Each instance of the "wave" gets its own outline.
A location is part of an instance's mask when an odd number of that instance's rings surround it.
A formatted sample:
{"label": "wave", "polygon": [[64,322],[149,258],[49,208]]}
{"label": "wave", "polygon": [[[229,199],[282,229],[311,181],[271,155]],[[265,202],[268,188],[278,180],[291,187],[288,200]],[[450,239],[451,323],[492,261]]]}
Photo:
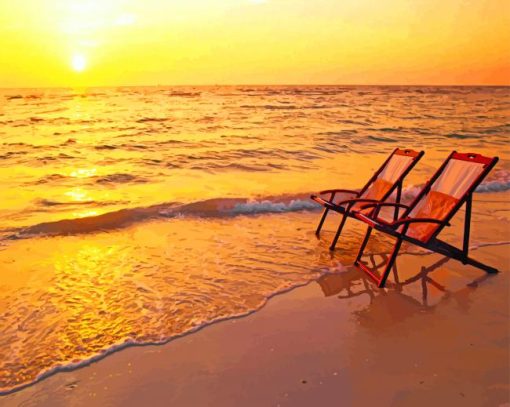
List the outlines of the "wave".
{"label": "wave", "polygon": [[401,127],[386,127],[382,128],[376,129],[382,132],[405,132],[406,130],[405,128]]}
{"label": "wave", "polygon": [[[496,180],[492,181],[487,181],[478,186],[475,191],[477,193],[491,193],[504,192],[510,190],[510,181],[502,180]],[[423,186],[424,185],[412,185],[403,189],[402,196],[404,200],[410,200],[416,196]]]}
{"label": "wave", "polygon": [[271,213],[289,212],[307,210],[314,210],[318,208],[317,204],[314,201],[297,199],[287,203],[281,202],[275,202],[267,200],[236,204],[230,212],[234,214],[248,214]]}
{"label": "wave", "polygon": [[476,192],[480,193],[499,192],[503,192],[509,190],[510,190],[510,179],[509,181],[501,180],[497,180],[495,181],[488,181],[483,183],[477,187]]}
{"label": "wave", "polygon": [[120,205],[128,203],[130,201],[116,200],[108,200],[98,201],[94,200],[74,201],[60,201],[48,199],[38,199],[33,202],[40,208],[36,209],[39,211],[45,207],[63,207],[86,206],[105,207],[113,205]]}
{"label": "wave", "polygon": [[[87,177],[91,182],[107,186],[109,185],[133,183],[136,184],[149,182],[149,180],[140,176],[136,176],[131,174],[125,173],[115,173],[102,176],[93,176]],[[56,183],[64,181],[73,180],[74,177],[56,173],[52,174],[46,175],[37,180],[27,183],[27,185],[38,185],[50,183]],[[50,157],[46,157],[47,160],[54,160],[54,158]],[[4,158],[0,155],[0,159]]]}
{"label": "wave", "polygon": [[367,137],[370,140],[379,142],[390,143],[395,143],[400,141],[393,138],[390,138],[378,136],[373,136],[371,135]]}
{"label": "wave", "polygon": [[479,135],[473,134],[467,134],[455,133],[451,133],[445,135],[446,138],[461,139],[459,140],[470,139],[479,139],[480,137]]}
{"label": "wave", "polygon": [[127,208],[95,216],[46,222],[18,229],[6,237],[10,240],[36,237],[72,235],[105,231],[127,227],[133,224],[153,219],[191,217],[209,218],[214,217],[231,217],[241,215],[248,215],[289,212],[319,209],[319,205],[308,199],[306,194],[292,197],[271,197],[260,200],[254,200],[239,198],[220,198],[194,202],[185,204],[172,202],[159,204],[146,207]]}
{"label": "wave", "polygon": [[145,179],[131,174],[123,173],[114,173],[116,174],[111,174],[96,178],[96,183],[101,184],[109,184],[130,183],[144,183],[149,181]]}
{"label": "wave", "polygon": [[202,92],[188,92],[174,91],[170,91],[166,94],[169,96],[174,97],[197,97],[201,96]]}
{"label": "wave", "polygon": [[155,122],[162,122],[171,121],[172,119],[168,117],[143,117],[135,121],[138,123]]}
{"label": "wave", "polygon": [[67,202],[63,202],[55,201],[47,199],[41,199],[36,201],[37,204],[44,207],[65,206],[80,206],[94,204],[97,202],[90,200],[85,201]]}
{"label": "wave", "polygon": [[[13,233],[9,233],[5,239],[11,240],[35,237],[71,235],[106,231],[130,226],[135,223],[154,219],[192,217],[206,218],[233,217],[243,215],[272,214],[305,211],[313,211],[321,209],[320,205],[309,199],[309,193],[264,197],[258,199],[238,198],[216,198],[189,203],[169,202],[145,207],[127,208],[95,216],[47,222],[17,229]],[[503,179],[484,182],[477,188],[476,193],[487,193],[502,192],[510,190],[510,180]],[[412,185],[405,188],[402,195],[403,201],[411,201],[421,189],[421,185]],[[57,202],[46,201],[40,201],[46,206],[61,205]],[[86,202],[90,204],[95,202]]]}
{"label": "wave", "polygon": [[104,145],[98,145],[94,147],[97,150],[114,150],[118,147],[112,145],[106,144],[102,144]]}

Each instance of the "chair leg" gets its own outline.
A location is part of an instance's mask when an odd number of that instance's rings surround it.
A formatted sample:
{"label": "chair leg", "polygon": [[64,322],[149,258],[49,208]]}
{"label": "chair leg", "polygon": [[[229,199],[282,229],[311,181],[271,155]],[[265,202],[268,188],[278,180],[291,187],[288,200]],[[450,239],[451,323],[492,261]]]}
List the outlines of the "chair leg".
{"label": "chair leg", "polygon": [[463,264],[471,265],[484,271],[490,274],[498,273],[499,271],[495,268],[488,265],[482,263],[470,257],[466,253],[466,244],[464,247],[464,251],[447,243],[436,238],[436,240],[431,248],[432,250],[449,258],[459,261]]}
{"label": "chair leg", "polygon": [[315,233],[318,238],[320,236],[320,232],[324,223],[325,220],[330,209],[326,208],[324,210],[321,218]]}
{"label": "chair leg", "polygon": [[354,263],[357,266],[363,254],[363,252],[368,242],[372,231],[372,227],[368,226],[370,227],[367,227],[367,231],[366,233],[363,241],[358,252],[356,259]]}
{"label": "chair leg", "polygon": [[395,245],[389,260],[378,284],[378,288],[383,288],[385,285],[387,279],[395,261],[399,251],[402,243],[402,239],[398,239]]}
{"label": "chair leg", "polygon": [[334,250],[337,243],[339,237],[347,219],[347,210],[343,215],[342,219],[336,233],[334,238],[330,246],[329,250],[333,251]]}
{"label": "chair leg", "polygon": [[360,260],[363,255],[364,250],[369,240],[372,231],[372,227],[368,227],[367,231],[361,246],[354,264],[359,267],[369,275],[373,279],[377,282],[379,289],[384,287],[389,274],[392,269],[396,259],[402,243],[402,239],[398,239],[395,245],[393,250],[380,279],[378,279],[376,275],[367,267],[360,262]]}
{"label": "chair leg", "polygon": [[490,274],[498,273],[497,269],[482,263],[469,257],[467,257],[464,259],[460,261],[464,264],[468,264],[478,268]]}
{"label": "chair leg", "polygon": [[393,275],[394,281],[400,288],[401,290],[399,277],[398,275],[398,271],[395,263],[393,267]]}

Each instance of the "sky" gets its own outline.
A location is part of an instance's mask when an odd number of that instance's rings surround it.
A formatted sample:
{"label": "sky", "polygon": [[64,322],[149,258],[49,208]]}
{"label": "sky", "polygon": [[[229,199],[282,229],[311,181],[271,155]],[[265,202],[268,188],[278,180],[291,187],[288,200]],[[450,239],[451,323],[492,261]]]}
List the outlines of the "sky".
{"label": "sky", "polygon": [[510,1],[504,0],[168,0],[0,0],[0,87],[251,84],[365,84],[510,85]]}

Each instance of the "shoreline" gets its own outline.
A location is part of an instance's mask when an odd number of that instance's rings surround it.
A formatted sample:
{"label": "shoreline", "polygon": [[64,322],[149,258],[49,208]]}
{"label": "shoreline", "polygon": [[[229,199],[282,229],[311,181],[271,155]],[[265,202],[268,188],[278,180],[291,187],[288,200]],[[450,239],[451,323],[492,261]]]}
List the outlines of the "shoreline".
{"label": "shoreline", "polygon": [[82,361],[76,363],[72,362],[62,366],[56,366],[40,374],[35,380],[19,385],[7,390],[0,390],[0,398],[15,394],[38,384],[52,377],[61,373],[69,373],[95,364],[110,356],[127,349],[132,348],[148,347],[155,346],[155,347],[164,346],[176,340],[196,333],[213,325],[224,322],[245,318],[263,309],[269,302],[272,298],[289,293],[294,290],[301,288],[316,282],[316,278],[307,282],[289,287],[276,292],[268,296],[264,302],[258,308],[236,315],[232,315],[215,319],[202,324],[190,330],[167,338],[159,342],[139,342],[128,340],[123,343],[114,345],[100,353]]}
{"label": "shoreline", "polygon": [[[420,304],[420,283],[415,283],[402,289],[373,290],[356,268],[349,268],[339,273],[325,275],[317,281],[273,297],[263,307],[247,316],[220,321],[161,345],[131,346],[73,371],[55,374],[24,389],[0,398],[0,405],[17,405],[29,400],[32,405],[66,405],[70,402],[97,405],[136,405],[143,400],[154,405],[229,405],[306,405],[313,402],[331,406],[338,396],[348,405],[360,405],[376,401],[398,405],[425,405],[433,400],[468,405],[498,405],[483,403],[484,397],[500,404],[508,402],[509,359],[508,336],[504,321],[508,321],[508,262],[506,258],[507,245],[485,247],[476,257],[498,263],[501,269],[498,275],[485,277],[482,272],[453,261],[445,261],[438,255],[415,256],[407,253],[399,257],[399,269],[411,269],[413,274],[422,267],[430,266],[430,259],[439,260],[440,266],[431,272],[435,284],[425,284],[428,292],[427,304]],[[338,289],[357,289],[363,285],[366,292],[338,301]],[[480,337],[480,325],[488,324],[489,329]],[[399,352],[414,360],[406,361],[406,357],[393,359]],[[390,377],[398,376],[397,389]],[[442,293],[437,287],[444,287],[449,293]],[[361,392],[364,383],[371,384]],[[344,393],[336,396],[340,387]]]}

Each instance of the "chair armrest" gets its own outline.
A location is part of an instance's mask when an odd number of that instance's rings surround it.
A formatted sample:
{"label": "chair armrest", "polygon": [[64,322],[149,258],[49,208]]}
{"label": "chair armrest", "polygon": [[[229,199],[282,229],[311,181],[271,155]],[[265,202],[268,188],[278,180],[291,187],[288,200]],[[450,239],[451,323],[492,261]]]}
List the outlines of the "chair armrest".
{"label": "chair armrest", "polygon": [[380,207],[387,206],[398,207],[402,208],[409,209],[409,206],[404,204],[398,203],[390,203],[382,202],[378,202],[376,203],[370,203],[366,205],[364,205],[359,209],[368,209],[372,207]]}
{"label": "chair armrest", "polygon": [[392,228],[392,224],[391,222],[387,222],[383,219],[373,217],[358,211],[353,211],[355,217],[371,226],[372,227],[382,226],[386,226]]}
{"label": "chair armrest", "polygon": [[[396,221],[398,216],[399,210],[399,208],[409,209],[409,206],[404,204],[399,203],[381,202],[377,202],[379,203],[375,203],[364,205],[359,209],[362,210],[373,208],[372,214],[374,218],[378,218],[380,211],[382,207],[392,207],[396,208],[395,211],[396,211],[394,220]],[[386,220],[385,223],[387,223]]]}
{"label": "chair armrest", "polygon": [[449,226],[451,224],[436,219],[430,218],[407,218],[391,222],[388,222],[383,219],[376,217],[372,217],[359,212],[355,212],[355,216],[359,219],[363,221],[372,227],[386,227],[394,231],[402,225],[404,229],[400,233],[405,236],[410,225],[414,223],[426,223],[445,224]]}
{"label": "chair armrest", "polygon": [[448,226],[450,226],[451,225],[447,222],[432,218],[408,218],[399,220],[396,221],[391,223],[391,226],[396,228],[402,225],[409,225],[413,223],[427,223],[444,224]]}
{"label": "chair armrest", "polygon": [[378,201],[374,199],[362,198],[354,198],[352,199],[348,199],[337,203],[334,205],[341,206],[347,204],[353,204],[363,202],[373,203],[377,203]]}
{"label": "chair armrest", "polygon": [[326,202],[325,206],[330,209],[338,211],[336,208],[339,208],[346,204],[348,205],[346,209],[349,210],[352,205],[358,202],[378,202],[377,200],[364,198],[353,198],[336,203],[330,202]]}
{"label": "chair armrest", "polygon": [[332,189],[330,190],[324,190],[319,192],[320,195],[325,194],[332,193],[336,194],[337,193],[352,193],[350,194],[358,195],[359,193],[359,191],[350,190],[344,189]]}

